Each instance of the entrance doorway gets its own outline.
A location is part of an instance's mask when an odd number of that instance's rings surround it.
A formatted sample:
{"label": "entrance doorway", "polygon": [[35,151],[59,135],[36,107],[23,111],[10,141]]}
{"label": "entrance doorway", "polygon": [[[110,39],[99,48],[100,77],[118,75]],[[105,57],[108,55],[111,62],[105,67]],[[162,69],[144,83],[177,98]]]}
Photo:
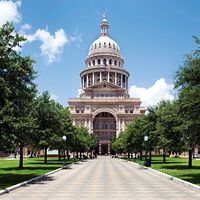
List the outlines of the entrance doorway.
{"label": "entrance doorway", "polygon": [[111,150],[111,144],[112,140],[116,137],[116,121],[115,117],[111,114],[107,112],[102,112],[95,116],[93,123],[93,132],[95,135],[97,139],[97,147],[96,152],[101,155],[106,155],[110,154]]}

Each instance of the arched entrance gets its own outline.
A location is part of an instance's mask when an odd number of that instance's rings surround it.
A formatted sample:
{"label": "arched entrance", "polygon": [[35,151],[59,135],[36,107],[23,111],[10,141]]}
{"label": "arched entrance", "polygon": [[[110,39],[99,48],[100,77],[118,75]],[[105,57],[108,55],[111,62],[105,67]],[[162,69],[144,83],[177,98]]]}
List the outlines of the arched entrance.
{"label": "arched entrance", "polygon": [[97,114],[94,119],[93,122],[93,132],[97,138],[98,144],[96,149],[96,153],[100,155],[107,155],[111,153],[111,144],[112,140],[116,137],[116,120],[114,116],[108,112],[102,112],[98,114]]}

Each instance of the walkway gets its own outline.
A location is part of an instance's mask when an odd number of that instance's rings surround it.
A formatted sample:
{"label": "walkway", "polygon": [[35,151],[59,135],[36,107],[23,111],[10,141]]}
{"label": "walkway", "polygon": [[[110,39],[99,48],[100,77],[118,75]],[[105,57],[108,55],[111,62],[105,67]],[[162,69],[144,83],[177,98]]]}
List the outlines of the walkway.
{"label": "walkway", "polygon": [[160,199],[165,200],[188,200],[190,199],[195,200],[200,199],[200,191],[193,190],[175,182],[151,173],[147,170],[136,167],[131,163],[118,159],[114,159],[107,157],[104,157],[74,165],[71,169],[62,170],[51,175],[45,180],[34,183],[18,189],[2,196],[0,196],[0,199],[9,200],[48,200],[63,200],[61,199],[70,200],[119,200],[156,200]]}

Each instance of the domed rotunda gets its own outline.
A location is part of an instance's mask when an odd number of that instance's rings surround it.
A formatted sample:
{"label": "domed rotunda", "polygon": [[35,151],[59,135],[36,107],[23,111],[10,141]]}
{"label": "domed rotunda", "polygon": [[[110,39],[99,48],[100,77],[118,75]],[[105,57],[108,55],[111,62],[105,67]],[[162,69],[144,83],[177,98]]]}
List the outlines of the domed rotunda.
{"label": "domed rotunda", "polygon": [[130,98],[128,91],[128,84],[129,72],[124,67],[124,61],[121,55],[119,46],[108,34],[109,24],[106,18],[104,17],[100,25],[101,31],[100,36],[90,45],[85,62],[85,68],[80,72],[81,84],[81,88],[80,97],[76,98],[70,98],[68,102],[71,115],[74,125],[83,126],[87,128],[91,134],[95,134],[97,140],[96,153],[102,155],[114,153],[112,150],[112,140],[120,134],[120,132],[124,130],[127,123],[131,121],[145,112],[144,108],[140,106],[141,102],[139,98]]}

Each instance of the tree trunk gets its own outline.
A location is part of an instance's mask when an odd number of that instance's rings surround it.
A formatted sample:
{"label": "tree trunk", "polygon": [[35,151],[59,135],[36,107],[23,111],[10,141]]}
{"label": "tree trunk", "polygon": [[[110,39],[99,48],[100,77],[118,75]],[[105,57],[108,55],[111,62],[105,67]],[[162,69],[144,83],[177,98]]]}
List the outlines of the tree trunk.
{"label": "tree trunk", "polygon": [[189,153],[188,167],[188,168],[192,168],[192,148],[191,148],[188,153]]}
{"label": "tree trunk", "polygon": [[140,152],[140,160],[142,160],[143,154],[142,153],[142,149]]}
{"label": "tree trunk", "polygon": [[19,164],[19,168],[22,169],[23,167],[23,145],[21,144],[19,145],[20,153]]}
{"label": "tree trunk", "polygon": [[61,151],[62,150],[58,149],[58,160],[61,161]]}
{"label": "tree trunk", "polygon": [[149,154],[149,158],[151,164],[152,158],[152,148],[150,146]]}
{"label": "tree trunk", "polygon": [[44,152],[45,150],[44,160],[44,164],[47,164],[47,147],[45,147]]}
{"label": "tree trunk", "polygon": [[80,158],[79,158],[81,161],[81,150],[80,153]]}
{"label": "tree trunk", "polygon": [[163,163],[166,163],[166,152],[164,147],[163,150]]}

